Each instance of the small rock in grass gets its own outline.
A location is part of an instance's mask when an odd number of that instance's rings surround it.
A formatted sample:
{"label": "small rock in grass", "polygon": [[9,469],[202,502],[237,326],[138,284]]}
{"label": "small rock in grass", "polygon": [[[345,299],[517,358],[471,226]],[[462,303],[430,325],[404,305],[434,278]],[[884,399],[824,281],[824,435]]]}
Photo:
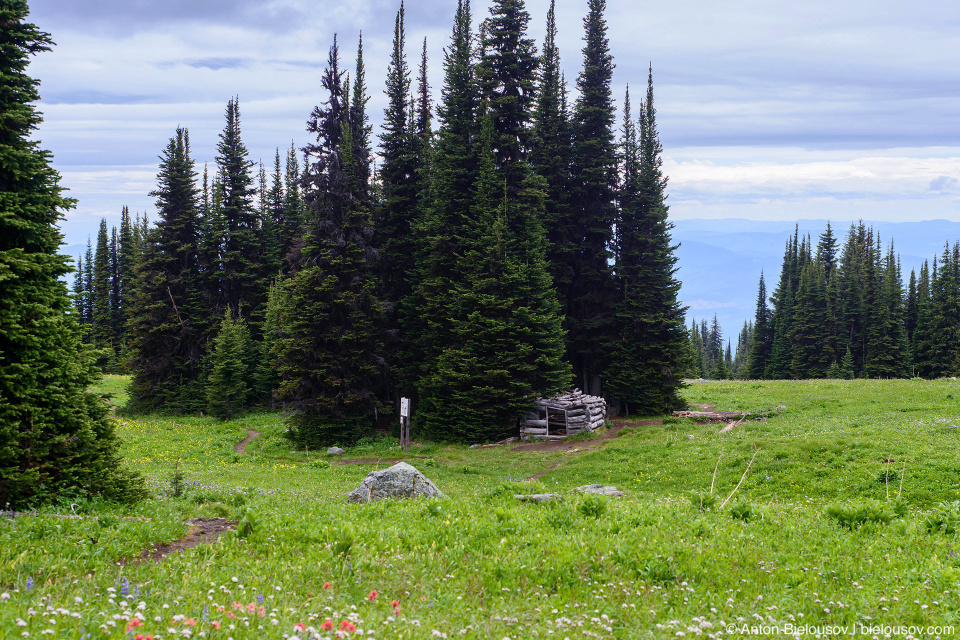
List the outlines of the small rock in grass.
{"label": "small rock in grass", "polygon": [[620,497],[625,494],[614,486],[606,486],[599,484],[590,484],[577,487],[576,491],[583,493],[593,493],[613,497]]}
{"label": "small rock in grass", "polygon": [[386,469],[372,472],[362,481],[361,485],[349,494],[347,500],[351,502],[364,503],[385,498],[421,498],[443,497],[443,495],[433,482],[427,478],[409,463],[400,462]]}
{"label": "small rock in grass", "polygon": [[548,493],[546,494],[514,494],[515,499],[526,502],[542,503],[561,499],[561,497],[557,494]]}
{"label": "small rock in grass", "polygon": [[330,455],[342,455],[346,453],[345,450],[339,447],[332,447],[327,450],[327,454]]}
{"label": "small rock in grass", "polygon": [[693,440],[695,436],[691,434],[687,434],[686,438]]}
{"label": "small rock in grass", "polygon": [[480,448],[483,446],[480,444],[473,444],[468,447],[470,449],[475,449]]}

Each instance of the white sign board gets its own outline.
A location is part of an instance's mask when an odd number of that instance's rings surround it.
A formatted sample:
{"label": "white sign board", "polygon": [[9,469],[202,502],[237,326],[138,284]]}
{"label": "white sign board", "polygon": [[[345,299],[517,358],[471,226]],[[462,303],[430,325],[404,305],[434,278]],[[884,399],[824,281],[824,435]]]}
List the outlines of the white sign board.
{"label": "white sign board", "polygon": [[401,418],[408,418],[411,416],[410,405],[410,398],[401,398],[400,409],[400,414]]}

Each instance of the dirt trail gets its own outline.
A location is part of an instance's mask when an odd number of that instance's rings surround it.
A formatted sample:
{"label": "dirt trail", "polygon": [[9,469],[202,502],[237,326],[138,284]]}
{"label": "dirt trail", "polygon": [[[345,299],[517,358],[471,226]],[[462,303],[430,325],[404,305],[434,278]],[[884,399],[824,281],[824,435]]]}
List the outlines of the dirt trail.
{"label": "dirt trail", "polygon": [[167,544],[162,545],[145,550],[138,558],[132,560],[129,564],[142,564],[151,560],[158,563],[173,553],[177,553],[202,544],[215,542],[224,531],[235,529],[237,523],[228,521],[222,518],[197,518],[184,522],[190,526],[188,533],[185,537]]}
{"label": "dirt trail", "polygon": [[[612,427],[607,428],[602,436],[587,440],[563,440],[520,444],[513,447],[510,452],[538,451],[547,452],[563,451],[568,452],[577,452],[589,450],[601,446],[607,441],[617,437],[622,429],[658,425],[662,424],[662,419],[657,419],[638,421],[633,421],[614,419]],[[562,466],[565,462],[561,461],[527,478],[528,481],[535,481],[550,471]]]}
{"label": "dirt trail", "polygon": [[247,431],[248,435],[245,439],[235,445],[235,453],[243,455],[248,455],[245,450],[247,443],[260,436],[260,432],[255,430],[249,429]]}

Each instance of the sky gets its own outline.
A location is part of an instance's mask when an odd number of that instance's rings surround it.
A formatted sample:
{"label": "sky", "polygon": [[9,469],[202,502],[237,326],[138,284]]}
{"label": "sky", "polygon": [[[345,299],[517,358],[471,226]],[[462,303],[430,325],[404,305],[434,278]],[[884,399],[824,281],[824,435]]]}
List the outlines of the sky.
{"label": "sky", "polygon": [[[644,2],[607,0],[608,35],[615,63],[614,92],[619,108],[628,83],[637,104],[644,89],[648,64],[652,65],[671,216],[676,220],[738,218],[765,220],[821,219],[899,221],[960,218],[960,4],[945,1],[821,0],[787,3],[756,0]],[[334,33],[349,66],[362,31],[372,119],[378,125],[385,105],[383,86],[398,0],[32,0],[30,20],[54,36],[55,50],[36,56],[28,72],[41,80],[43,123],[37,133],[78,207],[60,223],[68,245],[85,243],[104,216],[110,226],[118,225],[122,205],[155,217],[153,199],[159,154],[178,126],[188,127],[197,166],[212,165],[228,99],[239,97],[242,135],[253,159],[271,167],[275,151],[310,142],[304,126],[312,107],[325,99],[319,82]],[[426,37],[435,99],[442,83],[442,49],[449,41],[455,0],[412,0],[406,7],[408,61],[415,68]],[[558,42],[572,101],[582,60],[582,22],[587,0],[557,0]],[[531,35],[541,44],[549,0],[527,0]],[[474,24],[488,14],[488,3],[473,1]]]}

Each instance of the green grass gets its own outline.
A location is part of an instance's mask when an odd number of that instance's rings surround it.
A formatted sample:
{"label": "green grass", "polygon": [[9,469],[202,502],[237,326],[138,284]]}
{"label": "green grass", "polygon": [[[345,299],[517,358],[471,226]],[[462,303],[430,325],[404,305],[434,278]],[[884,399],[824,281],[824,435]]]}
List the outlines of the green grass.
{"label": "green grass", "polygon": [[[682,420],[630,428],[596,448],[573,453],[515,452],[508,447],[419,446],[404,455],[392,440],[366,440],[343,457],[382,461],[347,465],[320,452],[291,451],[279,415],[263,412],[225,423],[208,418],[148,416],[118,419],[127,462],[145,475],[156,497],[130,509],[96,503],[42,509],[37,516],[0,521],[0,636],[83,638],[184,637],[184,631],[210,638],[336,637],[323,623],[363,630],[348,637],[403,638],[629,638],[737,635],[744,624],[766,625],[765,637],[802,626],[955,625],[960,621],[960,558],[956,534],[927,531],[927,515],[939,503],[960,499],[960,464],[957,460],[960,388],[955,380],[930,381],[715,382],[694,384],[684,392],[690,402],[713,404],[719,410],[748,410],[771,416],[718,435],[719,425]],[[344,497],[371,470],[404,458],[429,476],[447,496],[442,500],[347,504]],[[185,519],[198,516],[246,519],[253,531],[245,538],[232,534],[154,564],[125,564],[148,547],[183,536]],[[617,485],[627,497],[604,502],[572,492],[576,486],[593,482]],[[512,493],[561,492],[559,503],[518,504]],[[893,516],[886,496],[898,494],[904,459],[902,494],[909,507],[902,517]],[[713,507],[701,511],[690,499],[695,491],[708,495],[716,468]],[[171,498],[169,482],[178,464],[186,479],[185,495]],[[249,428],[262,432],[241,457],[232,450]],[[826,511],[865,514],[863,525],[845,526]],[[529,487],[513,482],[559,464]],[[122,378],[107,377],[102,386],[118,396]],[[720,508],[757,456],[736,494]],[[145,623],[127,631],[132,618]]]}

